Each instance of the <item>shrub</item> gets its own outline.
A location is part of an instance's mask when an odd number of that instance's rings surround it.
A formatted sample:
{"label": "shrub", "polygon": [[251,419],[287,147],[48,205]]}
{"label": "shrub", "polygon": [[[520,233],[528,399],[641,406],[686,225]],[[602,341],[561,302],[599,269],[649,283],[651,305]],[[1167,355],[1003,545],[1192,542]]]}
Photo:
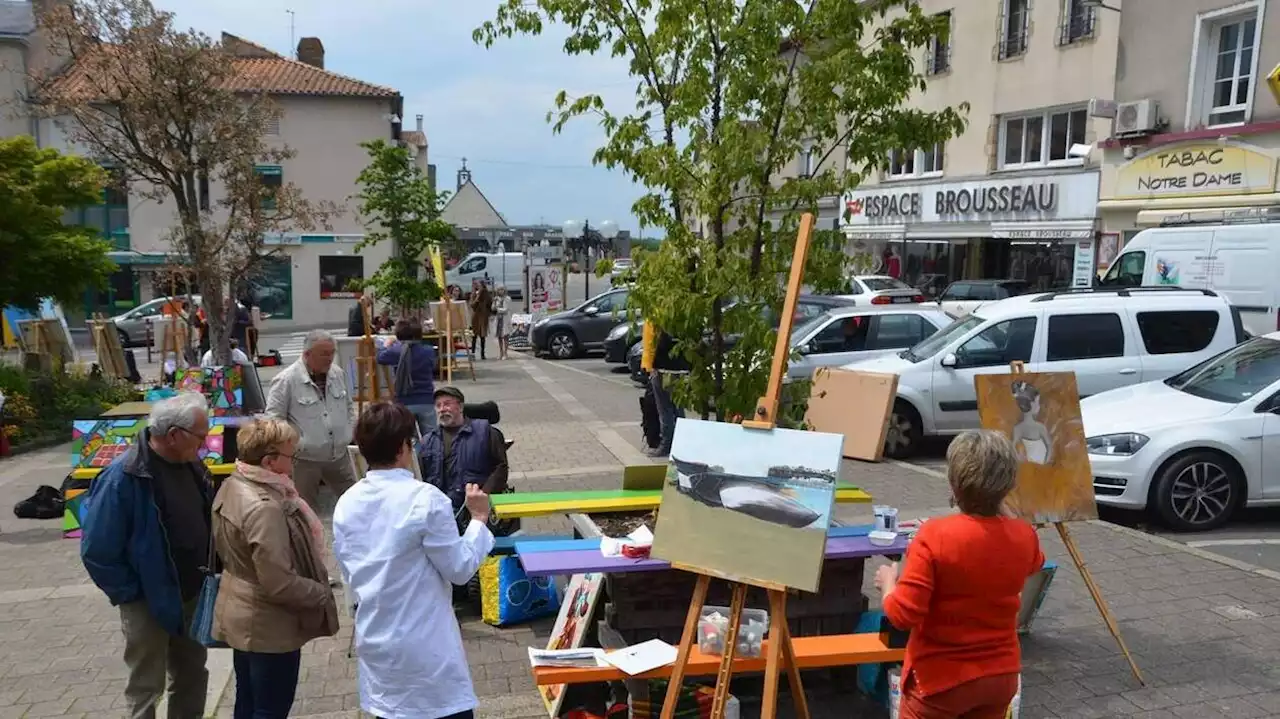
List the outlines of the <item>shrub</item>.
{"label": "shrub", "polygon": [[0,363],[0,390],[6,397],[3,415],[0,419],[0,430],[10,437],[14,447],[60,439],[71,440],[71,421],[96,417],[110,407],[134,398],[135,391],[131,384],[109,380],[77,370],[60,373],[29,372],[14,366]]}

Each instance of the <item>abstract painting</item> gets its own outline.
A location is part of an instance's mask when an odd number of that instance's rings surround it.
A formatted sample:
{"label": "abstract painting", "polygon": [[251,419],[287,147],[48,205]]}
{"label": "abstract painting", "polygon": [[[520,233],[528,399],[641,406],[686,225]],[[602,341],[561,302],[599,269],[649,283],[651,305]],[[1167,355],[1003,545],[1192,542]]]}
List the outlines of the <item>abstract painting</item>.
{"label": "abstract painting", "polygon": [[787,587],[813,592],[818,590],[844,437],[837,434],[777,429],[765,431],[748,429],[739,425],[680,418],[677,424],[651,555],[684,568],[731,580],[766,587]]}
{"label": "abstract painting", "polygon": [[233,418],[221,417],[211,417],[209,423],[209,431],[204,443],[199,452],[199,456],[202,462],[210,466],[223,464],[234,461],[234,457],[227,457],[227,434],[228,428],[234,426]]}
{"label": "abstract painting", "polygon": [[227,367],[178,369],[175,374],[175,388],[181,391],[199,392],[207,398],[210,410],[210,417],[237,416],[244,414],[243,380],[243,368],[236,366]]}
{"label": "abstract painting", "polygon": [[103,468],[127,451],[129,447],[147,425],[146,418],[107,418],[109,419],[73,420],[73,441],[70,465],[74,468]]}
{"label": "abstract painting", "polygon": [[1097,518],[1093,481],[1081,416],[1078,390],[1074,372],[986,374],[975,377],[980,419],[983,428],[999,431],[1012,439],[1020,459],[1017,486],[1005,504],[1015,515],[1034,523],[1049,523]]}
{"label": "abstract painting", "polygon": [[[571,649],[580,648],[589,630],[603,586],[604,575],[597,573],[573,575],[570,580],[558,615],[546,647],[548,650]],[[551,718],[559,717],[566,687],[562,684],[537,687]]]}

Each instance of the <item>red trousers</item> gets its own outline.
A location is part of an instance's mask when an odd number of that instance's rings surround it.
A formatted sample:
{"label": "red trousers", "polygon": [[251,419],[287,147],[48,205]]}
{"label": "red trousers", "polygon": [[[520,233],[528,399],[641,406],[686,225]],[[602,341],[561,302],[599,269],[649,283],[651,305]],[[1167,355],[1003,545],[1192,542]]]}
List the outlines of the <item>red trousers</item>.
{"label": "red trousers", "polygon": [[1018,688],[1018,674],[1005,674],[976,679],[939,693],[928,696],[921,696],[911,677],[907,678],[902,691],[900,719],[1004,719]]}

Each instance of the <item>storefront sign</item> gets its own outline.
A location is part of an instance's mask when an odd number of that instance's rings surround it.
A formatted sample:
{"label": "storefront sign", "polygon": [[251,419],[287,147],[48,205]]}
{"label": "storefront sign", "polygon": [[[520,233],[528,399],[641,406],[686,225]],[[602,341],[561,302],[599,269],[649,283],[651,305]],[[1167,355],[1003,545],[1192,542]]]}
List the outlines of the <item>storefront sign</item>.
{"label": "storefront sign", "polygon": [[1083,288],[1091,287],[1095,276],[1095,248],[1093,240],[1079,241],[1075,248],[1072,287]]}
{"label": "storefront sign", "polygon": [[[1098,174],[1094,172],[1077,172],[1056,175],[951,183],[932,183],[899,188],[894,184],[850,192],[844,198],[842,229],[851,236],[864,237],[868,231],[890,229],[885,226],[954,222],[1037,222],[1092,219],[1095,215],[1098,193]],[[1053,227],[1040,227],[1028,239],[1063,239],[1062,233]]]}
{"label": "storefront sign", "polygon": [[1270,193],[1275,191],[1277,159],[1261,150],[1234,143],[1202,142],[1160,147],[1146,153],[1120,166],[1117,170],[1115,191],[1112,199],[1145,199]]}
{"label": "storefront sign", "polygon": [[935,210],[939,216],[1002,214],[1019,214],[1051,212],[1056,208],[1058,191],[1055,181],[1021,184],[1007,184],[983,187],[939,190],[935,193]]}

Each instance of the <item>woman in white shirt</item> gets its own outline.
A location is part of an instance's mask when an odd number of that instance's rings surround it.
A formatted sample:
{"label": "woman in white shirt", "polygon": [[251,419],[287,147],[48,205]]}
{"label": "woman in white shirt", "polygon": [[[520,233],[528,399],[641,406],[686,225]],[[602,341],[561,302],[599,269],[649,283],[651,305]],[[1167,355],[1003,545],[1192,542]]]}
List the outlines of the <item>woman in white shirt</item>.
{"label": "woman in white shirt", "polygon": [[[233,339],[229,340],[231,362],[236,365],[248,365],[253,364],[245,353],[239,349],[239,344],[237,340]],[[201,360],[201,367],[206,368],[212,368],[217,366],[214,360],[214,354],[212,348],[204,353]]]}
{"label": "woman in white shirt", "polygon": [[411,443],[417,432],[416,417],[402,405],[381,401],[370,406],[359,418],[354,438],[370,469],[368,474],[340,497],[333,515],[334,550],[355,607],[355,641],[361,710],[381,719],[472,719],[477,704],[459,628],[452,606],[452,586],[467,584],[495,544],[486,525],[490,511],[489,498],[475,485],[467,486],[465,504],[472,518],[464,533],[460,535],[450,499],[434,486],[416,480],[411,468],[416,458]]}

